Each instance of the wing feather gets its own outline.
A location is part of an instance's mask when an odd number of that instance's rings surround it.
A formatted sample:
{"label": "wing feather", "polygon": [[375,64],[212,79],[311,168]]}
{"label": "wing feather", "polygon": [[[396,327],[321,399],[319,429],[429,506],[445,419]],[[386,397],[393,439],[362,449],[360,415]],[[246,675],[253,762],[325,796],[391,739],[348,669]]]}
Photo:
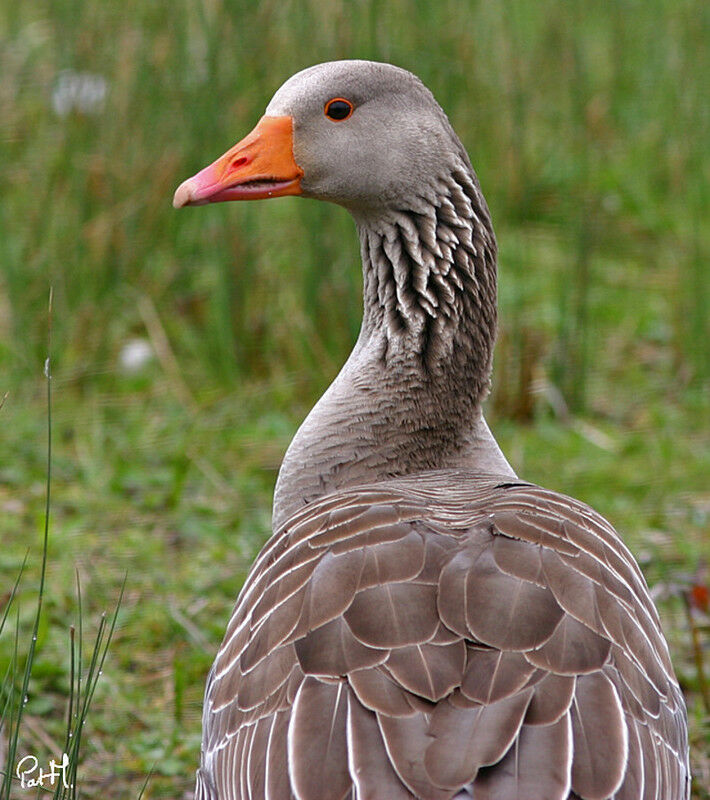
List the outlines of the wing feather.
{"label": "wing feather", "polygon": [[414,579],[421,574],[424,565],[425,553],[424,541],[421,535],[408,526],[408,533],[397,540],[374,545],[366,546],[359,552],[363,552],[364,560],[359,588],[362,589],[387,583],[401,582]]}
{"label": "wing feather", "polygon": [[430,776],[424,766],[422,755],[431,741],[427,716],[422,712],[418,712],[411,716],[405,717],[391,717],[378,713],[377,720],[389,760],[400,779],[411,792],[420,800],[450,800],[452,793],[433,784]]}
{"label": "wing feather", "polygon": [[347,765],[346,723],[347,717],[347,687],[343,682],[325,683],[308,675],[301,685],[294,701],[288,733],[288,763],[292,786],[298,800],[321,800],[325,797],[340,800],[349,794],[352,784]]}
{"label": "wing feather", "polygon": [[644,756],[641,745],[641,741],[638,731],[639,723],[625,714],[628,734],[628,752],[626,770],[622,784],[614,795],[614,800],[645,800],[643,762]]}
{"label": "wing feather", "polygon": [[570,787],[570,772],[572,757],[571,727],[569,713],[552,724],[535,726],[523,725],[519,736],[504,758],[496,765],[480,771],[473,784],[473,796],[478,800],[567,800]]}
{"label": "wing feather", "polygon": [[383,798],[390,800],[416,800],[415,796],[406,788],[395,772],[388,757],[375,714],[365,709],[351,692],[348,696],[348,718],[347,725],[349,770],[356,791],[355,795],[358,800],[379,800]]}
{"label": "wing feather", "polygon": [[434,636],[439,623],[436,605],[436,587],[410,582],[385,584],[367,589],[358,593],[344,615],[345,620],[357,639],[369,647],[384,648],[399,647],[420,642],[426,642]]}
{"label": "wing feather", "polygon": [[386,663],[387,670],[400,685],[414,694],[431,701],[440,700],[461,684],[466,660],[466,649],[463,639],[449,644],[442,645],[426,644],[417,644],[398,648],[393,650]]}
{"label": "wing feather", "polygon": [[403,716],[411,716],[417,711],[408,700],[408,692],[382,669],[365,669],[352,672],[348,677],[349,683],[361,703],[368,709],[378,712],[384,716],[396,717]]}
{"label": "wing feather", "polygon": [[291,800],[293,796],[288,769],[287,746],[287,738],[290,716],[290,711],[280,711],[272,716],[272,724],[269,734],[265,759],[265,800]]}
{"label": "wing feather", "polygon": [[525,684],[535,669],[520,652],[512,651],[503,651],[486,647],[479,647],[468,645],[467,650],[467,659],[466,670],[461,683],[461,690],[466,697],[484,704],[494,702],[509,696],[519,690]]}
{"label": "wing feather", "polygon": [[432,714],[429,732],[433,739],[424,756],[426,771],[435,785],[451,789],[458,789],[472,781],[480,767],[492,764],[503,757],[518,734],[531,698],[533,690],[529,688],[486,706],[470,702],[468,707],[455,706],[447,700],[438,704]]}
{"label": "wing feather", "polygon": [[543,679],[535,684],[533,696],[525,718],[526,725],[548,725],[558,720],[570,707],[573,699],[576,686],[576,676],[559,675],[552,673],[547,673]]}
{"label": "wing feather", "polygon": [[612,795],[619,787],[624,777],[628,748],[628,733],[617,693],[611,681],[601,672],[578,676],[572,711],[572,726],[574,746],[574,760],[572,768],[572,789],[586,800],[604,800]]}
{"label": "wing feather", "polygon": [[607,660],[612,645],[608,639],[598,635],[569,615],[565,615],[557,625],[553,634],[541,647],[526,652],[525,657],[532,665],[560,675],[575,675],[592,672],[601,668]]}
{"label": "wing feather", "polygon": [[314,630],[295,642],[295,650],[303,673],[324,676],[343,676],[353,671],[383,663],[389,655],[389,650],[373,648],[362,643],[354,636],[343,617],[338,617]]}
{"label": "wing feather", "polygon": [[466,623],[472,639],[502,650],[527,650],[541,645],[550,638],[564,613],[550,590],[535,583],[503,573],[495,562],[490,548],[485,548],[470,567],[466,580]]}

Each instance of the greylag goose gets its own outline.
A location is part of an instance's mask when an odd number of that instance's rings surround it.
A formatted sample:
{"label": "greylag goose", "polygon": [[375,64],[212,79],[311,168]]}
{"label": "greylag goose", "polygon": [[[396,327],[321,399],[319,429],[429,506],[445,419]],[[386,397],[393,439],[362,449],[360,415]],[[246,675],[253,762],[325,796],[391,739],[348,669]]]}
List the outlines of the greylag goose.
{"label": "greylag goose", "polygon": [[478,800],[680,800],[690,795],[686,712],[656,611],[639,567],[610,524],[585,504],[518,479],[494,440],[480,410],[489,385],[496,321],[496,244],[488,209],[466,152],[430,91],[411,73],[387,64],[343,60],[314,66],[293,76],[278,90],[252,133],[176,190],[174,206],[295,195],[337,202],[350,211],[358,228],[363,266],[364,313],[360,335],[345,366],[300,427],[285,456],[275,490],[272,536],[251,568],[208,678],[204,703],[201,763],[197,773],[196,800],[383,800],[471,798]]}

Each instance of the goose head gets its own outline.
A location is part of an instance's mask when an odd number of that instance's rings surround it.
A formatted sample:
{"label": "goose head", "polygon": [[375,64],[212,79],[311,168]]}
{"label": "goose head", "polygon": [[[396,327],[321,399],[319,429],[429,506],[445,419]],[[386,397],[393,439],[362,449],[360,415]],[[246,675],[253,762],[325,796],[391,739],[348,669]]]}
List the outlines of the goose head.
{"label": "goose head", "polygon": [[254,130],[215,162],[183,183],[175,192],[174,206],[297,195],[335,202],[349,209],[357,224],[363,265],[363,319],[360,334],[343,369],[298,431],[283,461],[274,501],[274,524],[282,522],[295,508],[327,491],[381,477],[475,464],[478,469],[513,474],[482,419],[480,406],[488,391],[496,322],[496,244],[488,210],[464,149],[430,91],[411,73],[391,65],[364,61],[341,61],[317,65],[294,75],[276,92]]}
{"label": "goose head", "polygon": [[246,200],[296,195],[332,201],[358,213],[390,207],[406,208],[410,197],[420,197],[435,188],[438,177],[450,171],[452,162],[469,161],[447,118],[429,90],[410,72],[391,65],[365,61],[339,61],[315,65],[292,76],[276,92],[254,130],[217,160],[178,187],[172,204],[176,207],[234,200]]}

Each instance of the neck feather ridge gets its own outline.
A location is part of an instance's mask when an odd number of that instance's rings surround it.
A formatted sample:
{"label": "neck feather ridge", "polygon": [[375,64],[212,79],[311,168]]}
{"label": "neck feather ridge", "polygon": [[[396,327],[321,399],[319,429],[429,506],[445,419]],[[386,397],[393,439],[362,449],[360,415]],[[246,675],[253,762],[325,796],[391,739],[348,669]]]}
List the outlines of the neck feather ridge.
{"label": "neck feather ridge", "polygon": [[456,368],[468,379],[478,377],[479,391],[484,391],[489,378],[496,323],[496,243],[487,206],[470,167],[461,158],[448,175],[438,179],[419,196],[407,198],[406,205],[382,212],[375,218],[356,215],[360,236],[364,286],[363,335],[383,339],[385,360],[419,359],[423,370],[437,374]]}

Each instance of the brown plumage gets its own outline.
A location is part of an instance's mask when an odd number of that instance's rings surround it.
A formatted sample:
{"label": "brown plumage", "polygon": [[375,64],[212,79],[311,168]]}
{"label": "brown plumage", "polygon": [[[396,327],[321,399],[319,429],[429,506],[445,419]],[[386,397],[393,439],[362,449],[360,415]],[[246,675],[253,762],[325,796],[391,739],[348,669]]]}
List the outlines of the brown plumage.
{"label": "brown plumage", "polygon": [[[607,523],[583,504],[525,483],[504,482],[472,473],[443,471],[346,490],[313,502],[275,534],[250,573],[208,682],[204,711],[210,733],[203,746],[210,774],[223,775],[239,765],[244,791],[225,785],[218,797],[377,798],[448,798],[469,785],[475,798],[618,798],[684,798],[685,729],[683,700],[675,680],[657,616],[633,558]],[[262,791],[271,764],[273,773],[290,768],[291,794],[276,795]],[[662,776],[676,777],[675,794],[667,777],[663,796],[649,789]]]}
{"label": "brown plumage", "polygon": [[[655,608],[634,558],[609,523],[584,504],[519,480],[496,445],[479,410],[488,386],[495,325],[496,246],[488,210],[465,152],[428,90],[413,76],[394,67],[366,62],[335,62],[300,72],[278,91],[256,133],[178,190],[175,205],[299,193],[339,202],[354,214],[362,245],[365,308],[362,330],[347,364],[299,430],[283,462],[274,501],[274,533],[249,573],[209,676],[205,695],[202,754],[196,800],[574,800],[685,800],[689,793],[686,713]],[[274,129],[291,150],[264,166],[263,148],[273,147]],[[341,114],[328,118],[332,98]]]}

